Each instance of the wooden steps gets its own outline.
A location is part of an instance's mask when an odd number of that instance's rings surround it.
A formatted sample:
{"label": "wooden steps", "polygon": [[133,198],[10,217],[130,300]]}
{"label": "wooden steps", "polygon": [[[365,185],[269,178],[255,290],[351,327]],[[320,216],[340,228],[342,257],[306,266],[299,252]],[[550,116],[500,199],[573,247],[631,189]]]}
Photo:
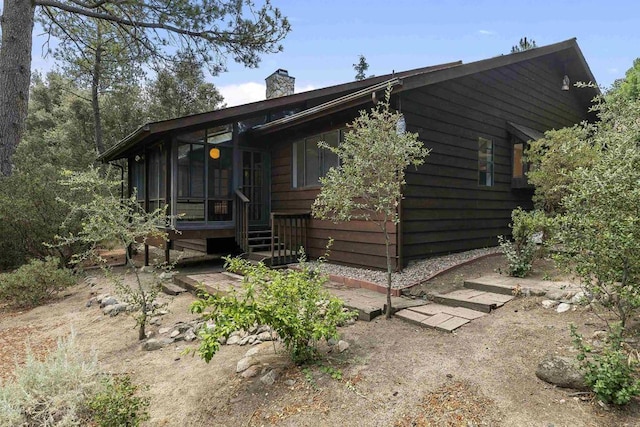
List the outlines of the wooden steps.
{"label": "wooden steps", "polygon": [[465,280],[464,285],[465,288],[470,289],[505,295],[513,295],[516,289],[513,284],[508,281],[501,281],[484,278],[483,277],[475,279]]}

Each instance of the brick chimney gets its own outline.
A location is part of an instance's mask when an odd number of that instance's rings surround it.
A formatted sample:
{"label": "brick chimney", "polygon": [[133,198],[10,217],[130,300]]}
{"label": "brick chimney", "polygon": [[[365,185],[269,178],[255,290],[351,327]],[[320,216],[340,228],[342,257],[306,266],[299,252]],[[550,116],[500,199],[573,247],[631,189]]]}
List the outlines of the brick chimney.
{"label": "brick chimney", "polygon": [[279,69],[265,79],[266,83],[266,99],[270,99],[294,94],[294,86],[295,78],[290,76],[289,75],[287,70]]}

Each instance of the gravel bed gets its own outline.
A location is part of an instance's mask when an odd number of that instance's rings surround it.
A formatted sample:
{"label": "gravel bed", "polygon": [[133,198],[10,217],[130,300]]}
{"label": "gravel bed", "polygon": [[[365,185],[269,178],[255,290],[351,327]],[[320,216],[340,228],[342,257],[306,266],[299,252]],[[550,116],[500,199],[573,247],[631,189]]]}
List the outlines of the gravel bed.
{"label": "gravel bed", "polygon": [[[476,258],[481,256],[500,252],[500,247],[492,247],[451,254],[449,255],[413,262],[401,272],[392,274],[392,288],[403,288],[425,279],[435,273],[444,269],[454,266],[472,258]],[[330,263],[326,263],[321,266],[321,271],[325,273],[363,280],[386,286],[386,271],[374,270],[344,266]],[[318,263],[311,262],[311,264],[317,266]]]}

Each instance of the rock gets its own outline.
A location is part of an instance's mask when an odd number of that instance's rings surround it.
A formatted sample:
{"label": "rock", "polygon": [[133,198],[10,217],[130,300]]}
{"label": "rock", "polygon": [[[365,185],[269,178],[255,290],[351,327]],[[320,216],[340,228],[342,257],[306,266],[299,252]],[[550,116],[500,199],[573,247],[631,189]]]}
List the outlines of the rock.
{"label": "rock", "polygon": [[[249,338],[250,340],[251,336],[247,335],[238,342],[238,345],[243,346],[249,343]],[[255,337],[254,340],[255,342]]]}
{"label": "rock", "polygon": [[266,325],[263,325],[259,327],[255,333],[258,335],[264,332],[270,332],[271,330],[270,326]]}
{"label": "rock", "polygon": [[91,307],[94,303],[98,302],[97,301],[96,297],[92,297],[87,301],[85,305],[87,307]]}
{"label": "rock", "polygon": [[152,338],[144,342],[142,346],[142,349],[146,351],[154,351],[162,348],[165,346],[162,341]]}
{"label": "rock", "polygon": [[246,370],[250,367],[258,364],[258,362],[255,358],[251,357],[245,357],[239,361],[238,362],[236,368],[236,372],[238,373],[242,372]]}
{"label": "rock", "polygon": [[327,344],[330,346],[333,346],[338,344],[338,340],[332,337],[327,340]]}
{"label": "rock", "polygon": [[543,308],[548,309],[556,307],[559,303],[558,301],[549,299],[548,300],[544,300],[541,304],[542,304]]}
{"label": "rock", "polygon": [[257,346],[251,348],[245,353],[245,357],[250,357],[256,355],[261,352],[261,348]]}
{"label": "rock", "polygon": [[258,327],[255,325],[250,328],[249,329],[249,333],[252,335],[256,335],[257,333]]}
{"label": "rock", "polygon": [[241,373],[242,378],[250,378],[254,377],[259,374],[260,369],[258,365],[252,365]]}
{"label": "rock", "polygon": [[257,339],[261,340],[262,341],[269,341],[273,340],[271,332],[265,331],[257,335]]}
{"label": "rock", "polygon": [[170,335],[171,338],[175,338],[180,335],[180,331],[176,329],[177,330],[173,330]]}
{"label": "rock", "polygon": [[260,381],[264,384],[268,386],[270,386],[274,384],[278,376],[278,372],[274,369],[272,369],[260,378]]}
{"label": "rock", "polygon": [[548,299],[555,300],[559,300],[557,301],[563,300],[567,297],[567,293],[565,290],[559,289],[554,289],[547,291],[546,296]]}
{"label": "rock", "polygon": [[582,304],[587,302],[586,296],[584,292],[580,291],[579,291],[571,298],[570,302],[573,304]]}
{"label": "rock", "polygon": [[154,317],[149,322],[150,325],[159,326],[160,324],[160,322],[158,318]]}
{"label": "rock", "polygon": [[238,344],[241,340],[241,338],[237,335],[231,335],[226,341],[226,345],[231,345]]}
{"label": "rock", "polygon": [[172,328],[164,327],[162,329],[161,327],[158,331],[159,334],[167,334],[171,329]]}
{"label": "rock", "polygon": [[108,294],[101,294],[97,296],[96,297],[96,301],[99,303],[103,302],[101,301],[103,300],[110,297],[110,295]]}
{"label": "rock", "polygon": [[221,345],[225,345],[227,343],[227,339],[223,336],[218,338],[218,341]]}
{"label": "rock", "polygon": [[184,340],[188,342],[194,341],[197,337],[193,329],[190,329],[186,331],[184,335]]}
{"label": "rock", "polygon": [[347,342],[343,340],[340,340],[338,343],[338,349],[340,353],[344,352],[345,351],[349,348],[350,344]]}
{"label": "rock", "polygon": [[103,314],[108,314],[113,317],[113,316],[117,316],[120,313],[125,312],[129,309],[128,304],[124,303],[116,303],[118,304],[108,305],[103,309]]}
{"label": "rock", "polygon": [[422,287],[423,286],[414,286],[409,289],[409,295],[413,297],[419,298],[423,297],[426,293]]}
{"label": "rock", "polygon": [[116,298],[110,296],[101,300],[100,305],[101,308],[103,308],[107,306],[112,305],[118,304],[118,302]]}
{"label": "rock", "polygon": [[560,303],[557,307],[556,309],[557,313],[563,313],[571,309],[571,305],[567,303]]}
{"label": "rock", "polygon": [[285,385],[290,386],[288,387],[293,387],[291,386],[295,385],[296,381],[295,379],[290,379],[285,381]]}
{"label": "rock", "polygon": [[584,377],[580,371],[574,359],[568,357],[564,357],[553,355],[546,355],[539,364],[536,370],[536,375],[539,379],[559,387],[577,389],[586,391],[587,387],[584,381]]}

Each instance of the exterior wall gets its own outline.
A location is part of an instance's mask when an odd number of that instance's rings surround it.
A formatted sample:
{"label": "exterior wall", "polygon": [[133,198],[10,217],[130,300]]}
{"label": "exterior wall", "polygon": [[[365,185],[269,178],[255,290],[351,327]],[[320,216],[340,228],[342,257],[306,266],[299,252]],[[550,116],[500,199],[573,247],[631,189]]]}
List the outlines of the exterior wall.
{"label": "exterior wall", "polygon": [[[336,263],[382,269],[386,269],[386,259],[384,239],[383,235],[377,226],[371,222],[357,221],[335,224],[331,222],[312,219],[307,230],[307,249],[309,257],[316,258],[324,254],[327,241],[331,236],[334,240],[329,260]],[[292,189],[292,145],[296,138],[291,136],[272,145],[272,186],[271,203],[273,211],[310,211],[313,202],[319,192],[319,188]],[[394,226],[390,224],[392,246],[391,250],[392,256],[396,256],[396,235]],[[308,131],[307,135],[313,135],[313,131]]]}
{"label": "exterior wall", "polygon": [[[520,63],[417,89],[403,94],[401,103],[409,131],[418,132],[425,145],[432,150],[425,164],[417,170],[409,168],[402,206],[402,242],[403,262],[458,251],[497,245],[496,235],[509,235],[510,212],[519,205],[531,209],[531,190],[511,189],[512,149],[506,123],[510,121],[541,131],[568,126],[587,118],[587,112],[576,96],[577,88],[561,92],[562,73],[541,61]],[[478,137],[491,139],[494,144],[494,187],[478,187]]]}

